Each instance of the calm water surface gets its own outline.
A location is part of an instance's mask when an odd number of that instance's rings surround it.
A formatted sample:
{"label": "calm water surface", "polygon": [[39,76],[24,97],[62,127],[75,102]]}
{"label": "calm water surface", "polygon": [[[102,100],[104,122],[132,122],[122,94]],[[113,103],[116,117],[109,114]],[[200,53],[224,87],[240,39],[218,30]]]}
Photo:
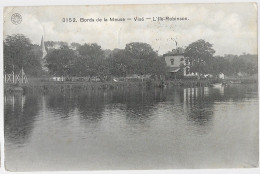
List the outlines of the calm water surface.
{"label": "calm water surface", "polygon": [[249,85],[234,85],[229,87],[215,88],[175,88],[162,90],[158,89],[133,89],[102,91],[94,91],[77,94],[70,91],[57,94],[43,94],[33,91],[25,95],[5,95],[5,151],[6,169],[13,171],[52,170],[88,170],[111,169],[163,169],[186,168],[205,168],[256,167],[258,163],[258,97],[257,86]]}

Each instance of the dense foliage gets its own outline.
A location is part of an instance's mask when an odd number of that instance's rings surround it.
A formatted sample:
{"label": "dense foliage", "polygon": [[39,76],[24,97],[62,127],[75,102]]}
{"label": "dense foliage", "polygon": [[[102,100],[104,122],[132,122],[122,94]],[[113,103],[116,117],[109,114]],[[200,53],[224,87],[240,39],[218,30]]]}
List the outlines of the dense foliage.
{"label": "dense foliage", "polygon": [[115,49],[108,54],[110,55],[106,55],[104,50],[102,50],[100,45],[94,44],[89,44],[77,45],[74,43],[76,45],[76,49],[74,50],[66,46],[62,46],[62,48],[54,50],[47,55],[47,65],[50,71],[49,72],[53,75],[78,76],[88,76],[92,77],[94,76],[98,77],[102,80],[106,80],[112,76],[119,77],[123,77],[135,74],[140,75],[144,75],[148,74],[153,75],[161,75],[165,74],[166,65],[164,61],[160,59],[156,52],[153,50],[151,46],[145,43],[133,43],[127,44],[125,49]]}
{"label": "dense foliage", "polygon": [[[49,70],[49,74],[54,76],[83,77],[83,76],[98,77],[102,80],[107,80],[113,77],[124,77],[134,75],[151,75],[156,77],[160,77],[167,74],[167,67],[163,57],[159,56],[157,52],[147,43],[134,42],[126,44],[125,49],[104,50],[97,43],[87,44],[71,43],[70,45],[65,42],[58,42],[48,41],[44,43],[48,52],[46,58],[46,65]],[[250,75],[257,73],[257,56],[246,54],[239,56],[234,55],[214,56],[215,51],[212,44],[203,40],[198,40],[187,46],[185,50],[185,57],[189,60],[191,72],[197,72],[200,74],[211,74],[216,75],[220,73],[223,73],[227,75],[237,75],[240,73],[244,73]],[[32,76],[38,76],[44,73],[41,66],[42,53],[39,45],[33,45],[29,39],[23,35],[17,34],[18,35],[7,36],[4,41],[4,68],[5,72],[10,73],[13,69],[17,72],[23,67],[26,73]]]}
{"label": "dense foliage", "polygon": [[19,73],[22,67],[23,67],[27,74],[36,76],[40,74],[41,72],[41,67],[40,58],[42,54],[38,45],[33,45],[29,39],[22,35],[18,34],[11,36],[7,36],[3,43],[4,51],[4,69],[6,73],[11,73],[14,69],[15,73]]}
{"label": "dense foliage", "polygon": [[190,70],[192,72],[197,72],[200,74],[206,74],[210,72],[209,66],[208,66],[210,61],[211,62],[213,58],[213,53],[214,55],[215,51],[212,47],[213,47],[213,45],[203,40],[198,40],[198,41],[191,43],[185,50],[185,56],[188,58],[191,65]]}
{"label": "dense foliage", "polygon": [[208,74],[217,75],[220,73],[224,73],[225,75],[232,76],[237,76],[240,74],[248,75],[252,75],[257,73],[257,56],[255,55],[244,54],[239,56],[235,55],[213,56],[215,52],[215,51],[212,44],[203,40],[199,40],[190,44],[185,50],[185,56],[189,59],[191,72],[197,72],[200,74]]}

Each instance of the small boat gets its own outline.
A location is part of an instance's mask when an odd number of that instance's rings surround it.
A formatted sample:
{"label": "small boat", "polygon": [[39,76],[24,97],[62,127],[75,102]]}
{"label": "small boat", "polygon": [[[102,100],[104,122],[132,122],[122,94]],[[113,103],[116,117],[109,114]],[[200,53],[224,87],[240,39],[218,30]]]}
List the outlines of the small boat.
{"label": "small boat", "polygon": [[210,85],[215,88],[219,88],[222,87],[222,83],[217,83]]}

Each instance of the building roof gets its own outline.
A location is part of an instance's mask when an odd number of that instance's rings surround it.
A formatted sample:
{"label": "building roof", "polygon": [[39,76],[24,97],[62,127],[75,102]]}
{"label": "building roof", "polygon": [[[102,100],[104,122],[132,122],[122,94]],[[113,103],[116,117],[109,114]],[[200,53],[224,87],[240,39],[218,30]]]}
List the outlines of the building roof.
{"label": "building roof", "polygon": [[169,67],[168,73],[169,72],[178,72],[180,69],[180,67]]}

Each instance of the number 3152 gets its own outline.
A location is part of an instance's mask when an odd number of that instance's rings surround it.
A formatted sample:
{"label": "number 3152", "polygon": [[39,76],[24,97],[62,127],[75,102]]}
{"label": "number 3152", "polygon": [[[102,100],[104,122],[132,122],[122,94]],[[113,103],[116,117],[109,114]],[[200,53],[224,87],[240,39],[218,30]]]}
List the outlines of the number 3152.
{"label": "number 3152", "polygon": [[62,18],[62,22],[77,22],[76,18]]}

